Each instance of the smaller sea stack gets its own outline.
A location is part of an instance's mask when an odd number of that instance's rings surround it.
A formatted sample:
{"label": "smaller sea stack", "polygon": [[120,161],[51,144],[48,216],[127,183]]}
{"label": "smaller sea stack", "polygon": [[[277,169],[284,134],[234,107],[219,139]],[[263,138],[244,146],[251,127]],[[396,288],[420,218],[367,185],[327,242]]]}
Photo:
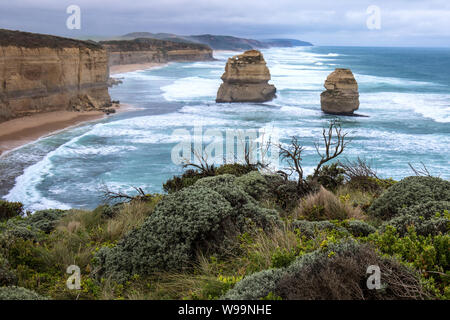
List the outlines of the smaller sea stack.
{"label": "smaller sea stack", "polygon": [[250,50],[228,59],[224,73],[221,78],[223,82],[220,87],[217,94],[216,102],[263,102],[272,100],[275,96],[276,90],[275,86],[267,83],[271,77],[262,53],[256,50]]}
{"label": "smaller sea stack", "polygon": [[353,112],[359,108],[359,100],[358,85],[351,70],[349,69],[344,69],[338,68],[327,77],[324,86],[327,90],[321,93],[321,107],[322,111],[329,114],[342,115],[353,115]]}

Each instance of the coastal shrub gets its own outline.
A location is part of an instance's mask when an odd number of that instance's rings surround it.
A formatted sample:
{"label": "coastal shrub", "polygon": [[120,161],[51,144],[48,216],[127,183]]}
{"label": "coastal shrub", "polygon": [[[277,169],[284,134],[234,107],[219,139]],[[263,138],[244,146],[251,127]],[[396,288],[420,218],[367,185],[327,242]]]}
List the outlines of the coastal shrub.
{"label": "coastal shrub", "polygon": [[316,236],[319,231],[330,231],[335,230],[342,233],[347,233],[346,229],[343,228],[329,221],[317,221],[297,220],[292,221],[292,227],[298,230],[299,234],[308,238],[312,238]]}
{"label": "coastal shrub", "polygon": [[314,238],[319,231],[335,231],[343,235],[352,235],[355,237],[364,237],[374,232],[376,232],[376,228],[367,223],[363,221],[357,220],[348,220],[331,222],[326,220],[324,221],[317,221],[297,220],[292,221],[292,227],[298,230],[299,233],[309,238]]}
{"label": "coastal shrub", "polygon": [[[334,190],[338,187],[342,185],[344,181],[344,176],[345,170],[340,167],[338,163],[334,163],[330,165],[325,165],[320,168],[315,178],[318,183],[325,188],[329,190]],[[312,176],[309,176],[308,179],[312,181]]]}
{"label": "coastal shrub", "polygon": [[4,221],[14,217],[16,216],[20,216],[24,213],[23,210],[23,204],[19,202],[10,202],[2,200],[0,200],[0,221]]}
{"label": "coastal shrub", "polygon": [[276,204],[283,210],[289,212],[296,208],[300,199],[300,194],[298,190],[297,182],[290,180],[288,180],[281,176],[277,174],[271,174],[269,175],[263,175],[266,181],[269,188],[268,194],[269,198],[273,199]]}
{"label": "coastal shrub", "polygon": [[405,208],[400,209],[397,216],[384,224],[384,228],[387,225],[391,225],[395,227],[398,233],[402,235],[406,234],[409,226],[414,226],[416,233],[420,235],[436,235],[440,233],[448,233],[450,228],[450,201],[430,201],[425,203]]}
{"label": "coastal shrub", "polygon": [[450,201],[450,182],[437,177],[419,176],[411,176],[403,179],[386,190],[379,198],[374,201],[369,209],[369,214],[376,218],[384,220],[389,220],[398,215],[400,210],[407,207],[431,201]]}
{"label": "coastal shrub", "polygon": [[256,165],[248,164],[232,163],[230,164],[226,164],[222,165],[217,168],[216,167],[215,174],[218,175],[227,174],[231,174],[238,177],[245,175],[253,171],[257,171],[257,167]]}
{"label": "coastal shrub", "polygon": [[[413,271],[391,258],[384,258],[379,256],[374,249],[367,245],[362,245],[352,241],[347,241],[332,245],[326,250],[317,251],[299,258],[287,268],[274,291],[276,295],[286,300],[362,300],[423,299],[429,296],[421,285],[419,276]],[[367,268],[371,265],[380,266],[382,286],[380,290],[368,290],[366,283],[368,275]]]}
{"label": "coastal shrub", "polygon": [[301,201],[296,213],[297,218],[313,221],[330,220],[344,220],[350,218],[356,218],[363,219],[364,217],[360,209],[349,205],[346,201],[342,201],[331,192],[321,187],[318,193],[310,194]]}
{"label": "coastal shrub", "polygon": [[[286,268],[272,269],[256,273],[246,277],[225,294],[223,298],[236,300],[249,299],[254,300],[264,298],[271,294],[284,300],[365,299],[423,299],[429,296],[428,292],[424,289],[417,274],[393,259],[379,256],[372,247],[349,240],[330,244],[321,249],[300,256]],[[381,270],[382,288],[378,290],[368,290],[366,284],[367,277],[366,268],[371,265],[379,265]]]}
{"label": "coastal shrub", "polygon": [[363,221],[359,220],[347,220],[342,223],[344,228],[348,230],[353,236],[358,237],[365,237],[372,233],[376,232],[376,228],[373,226]]}
{"label": "coastal shrub", "polygon": [[25,219],[26,224],[45,233],[49,233],[54,230],[57,222],[59,220],[69,212],[67,211],[55,209],[51,209],[47,210],[37,211]]}
{"label": "coastal shrub", "polygon": [[438,295],[444,296],[446,300],[450,298],[449,278],[450,262],[450,235],[447,233],[434,236],[430,234],[425,236],[417,234],[414,227],[409,227],[406,234],[402,235],[398,233],[395,227],[387,225],[383,231],[379,231],[368,236],[368,241],[377,247],[379,251],[383,254],[394,256],[418,270],[420,270],[424,279],[432,290]]}
{"label": "coastal shrub", "polygon": [[206,175],[192,169],[189,169],[184,172],[181,176],[175,176],[171,179],[167,180],[163,185],[163,190],[168,193],[173,193],[181,190],[184,188],[194,185],[196,181],[197,181],[202,178],[206,177]]}
{"label": "coastal shrub", "polygon": [[247,164],[233,163],[231,164],[224,164],[216,168],[217,167],[212,166],[210,172],[203,172],[196,170],[191,169],[187,170],[180,176],[175,176],[171,179],[167,180],[163,185],[163,189],[168,193],[172,193],[180,190],[184,188],[195,184],[199,180],[206,177],[211,176],[216,176],[220,175],[229,174],[233,175],[237,177],[247,174],[253,171],[257,171],[257,165]]}
{"label": "coastal shrub", "polygon": [[268,269],[248,276],[239,282],[230,290],[225,294],[222,298],[226,300],[257,300],[267,296],[276,289],[278,283],[282,277],[284,272],[283,269]]}
{"label": "coastal shrub", "polygon": [[376,197],[376,195],[370,192],[352,188],[347,184],[340,187],[336,190],[336,196],[340,199],[344,200],[350,205],[354,207],[359,207],[365,214]]}
{"label": "coastal shrub", "polygon": [[217,252],[223,254],[232,251],[236,236],[250,224],[265,228],[277,221],[273,211],[258,207],[257,202],[243,190],[232,175],[222,175],[214,177],[204,178],[194,185],[168,195],[157,205],[154,211],[145,221],[141,227],[130,232],[118,245],[111,248],[102,248],[95,257],[99,268],[99,274],[113,277],[119,281],[123,281],[134,274],[146,275],[158,270],[178,270],[191,267],[194,262],[198,252],[211,253]]}
{"label": "coastal shrub", "polygon": [[10,286],[6,287],[0,287],[0,300],[48,300],[48,299],[40,295],[35,292],[22,287]]}
{"label": "coastal shrub", "polygon": [[266,196],[269,190],[267,183],[264,177],[257,171],[252,171],[235,179],[236,183],[242,186],[243,190],[255,199],[260,199]]}
{"label": "coastal shrub", "polygon": [[12,271],[8,261],[7,259],[1,256],[0,257],[0,287],[5,286],[17,285],[17,277],[13,271]]}

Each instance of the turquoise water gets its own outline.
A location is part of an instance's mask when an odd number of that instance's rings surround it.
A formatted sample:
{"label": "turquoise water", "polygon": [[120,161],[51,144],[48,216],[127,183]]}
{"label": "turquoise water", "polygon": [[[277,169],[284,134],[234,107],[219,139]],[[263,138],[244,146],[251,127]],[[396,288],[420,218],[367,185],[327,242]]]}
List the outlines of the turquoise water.
{"label": "turquoise water", "polygon": [[222,52],[214,54],[218,62],[174,63],[162,68],[119,75],[123,80],[123,84],[110,90],[112,98],[135,106],[137,110],[112,116],[106,119],[75,128],[30,144],[1,158],[0,167],[3,186],[0,191],[6,199],[23,202],[29,209],[78,207],[91,209],[102,202],[101,187],[106,184],[110,189],[131,192],[136,185],[149,192],[162,192],[162,183],[175,174],[181,173],[182,169],[171,161],[171,149],[181,141],[189,141],[190,136],[172,133],[177,129],[186,129],[193,133],[193,126],[223,130],[228,128],[243,129],[277,128],[282,142],[287,142],[292,135],[298,136],[305,146],[304,167],[310,173],[317,160],[313,145],[320,137],[322,128],[332,117],[324,115],[320,110],[320,96],[326,76],[337,67],[351,68],[359,84],[361,105],[358,113],[369,117],[340,117],[344,128],[351,133],[352,141],[342,157],[353,159],[359,156],[367,159],[381,176],[399,179],[412,174],[407,162],[415,163],[424,162],[432,174],[448,179],[450,175],[448,155],[450,139],[450,49],[327,47],[300,47],[296,48],[275,48],[262,51],[272,74],[272,82],[278,88],[277,99],[263,104],[215,104],[215,97],[226,59],[236,53]]}

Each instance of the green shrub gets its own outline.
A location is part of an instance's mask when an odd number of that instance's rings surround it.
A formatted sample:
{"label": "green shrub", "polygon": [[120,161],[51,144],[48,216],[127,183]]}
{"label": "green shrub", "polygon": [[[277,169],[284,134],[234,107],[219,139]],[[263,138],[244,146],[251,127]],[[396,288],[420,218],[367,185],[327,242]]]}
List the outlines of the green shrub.
{"label": "green shrub", "polygon": [[399,234],[403,235],[407,233],[407,227],[414,226],[416,233],[422,235],[436,235],[440,233],[448,233],[450,226],[450,214],[449,216],[450,205],[450,201],[429,201],[429,202],[405,208],[400,209],[397,216],[384,224],[384,228],[387,224],[394,226]]}
{"label": "green shrub", "polygon": [[253,171],[249,173],[236,178],[236,183],[242,186],[246,193],[247,193],[255,199],[260,199],[265,197],[269,191],[269,187],[268,187],[266,179],[257,171]]}
{"label": "green shrub", "polygon": [[447,294],[446,299],[450,298],[449,284],[450,274],[450,235],[448,234],[432,236],[432,235],[423,236],[416,233],[414,227],[410,227],[405,235],[400,235],[393,226],[387,225],[384,231],[375,233],[368,236],[368,241],[373,244],[379,249],[381,253],[397,257],[397,258],[419,270],[431,286],[438,289],[438,294]]}
{"label": "green shrub", "polygon": [[181,176],[175,176],[167,181],[163,185],[163,189],[168,193],[172,193],[193,185],[199,180],[206,177],[211,176],[216,176],[220,175],[229,174],[239,177],[243,175],[247,174],[253,171],[257,171],[257,165],[250,165],[244,164],[234,163],[232,164],[224,164],[217,168],[213,167],[210,172],[201,172],[197,170],[190,169],[185,171]]}
{"label": "green shrub", "polygon": [[343,222],[343,227],[346,229],[354,236],[357,237],[363,237],[367,236],[372,233],[376,232],[376,228],[369,224],[363,221],[359,220],[348,220]]}
{"label": "green shrub", "polygon": [[[392,259],[381,257],[368,245],[362,245],[354,241],[345,241],[339,243],[331,244],[321,249],[305,254],[298,258],[286,268],[266,270],[246,277],[233,288],[225,294],[224,299],[261,299],[267,297],[270,293],[285,300],[362,299],[420,299],[427,298],[428,294],[422,286],[419,277],[411,270]],[[371,265],[378,265],[381,270],[382,288],[378,290],[368,290],[366,284],[367,277],[366,268]]]}
{"label": "green shrub", "polygon": [[32,291],[25,288],[12,286],[8,286],[10,287],[0,287],[0,300],[48,300],[48,299]]}
{"label": "green shrub", "polygon": [[26,224],[45,233],[49,233],[54,230],[56,225],[57,221],[67,214],[67,211],[55,209],[51,209],[47,210],[37,211],[25,219]]}
{"label": "green shrub", "polygon": [[319,231],[330,231],[335,230],[342,233],[348,233],[347,230],[329,221],[316,221],[298,220],[294,220],[292,223],[293,228],[297,229],[299,231],[300,235],[305,236],[309,238],[314,238]]}
{"label": "green shrub", "polygon": [[407,207],[431,201],[450,201],[450,182],[439,178],[433,177],[414,176],[412,177],[408,177],[395,184],[386,190],[379,198],[374,201],[369,209],[369,214],[377,218],[384,220],[388,220],[398,215],[400,210]]}
{"label": "green shrub", "polygon": [[298,190],[297,182],[291,180],[287,180],[283,177],[279,175],[275,174],[269,175],[264,175],[268,188],[268,197],[274,200],[275,203],[283,210],[288,212],[296,208],[300,199],[300,194]]}
{"label": "green shrub", "polygon": [[0,221],[4,221],[14,217],[19,216],[23,214],[23,204],[18,202],[10,202],[2,200],[0,200]]}
{"label": "green shrub", "polygon": [[206,177],[206,175],[194,170],[190,169],[191,170],[187,170],[180,176],[175,176],[171,179],[167,180],[163,185],[163,190],[170,194],[181,190],[184,188],[191,186],[195,184],[195,182],[204,177]]}
{"label": "green shrub", "polygon": [[[330,165],[324,165],[319,169],[318,174],[315,178],[320,185],[329,190],[334,190],[338,187],[342,185],[344,181],[344,176],[345,170],[342,168],[340,168],[338,163],[334,163]],[[308,176],[308,180],[312,180],[312,176]]]}
{"label": "green shrub", "polygon": [[222,165],[215,170],[215,175],[230,174],[239,177],[243,175],[247,174],[253,171],[257,171],[257,169],[256,165],[250,165],[244,164],[234,163],[232,164],[226,164]]}
{"label": "green shrub", "polygon": [[229,290],[223,297],[223,299],[228,300],[257,300],[268,296],[270,292],[273,292],[276,288],[277,284],[282,277],[284,272],[283,269],[268,269],[248,276],[236,284],[233,289]]}
{"label": "green shrub", "polygon": [[13,271],[11,269],[8,260],[0,256],[0,287],[3,286],[7,286],[16,285],[17,283],[17,277]]}
{"label": "green shrub", "polygon": [[[317,251],[299,258],[288,268],[273,293],[285,300],[352,300],[413,299],[423,299],[429,296],[422,286],[418,275],[413,271],[390,258],[380,257],[370,246],[358,244],[352,240],[331,245],[325,250]],[[380,266],[382,287],[378,290],[368,290],[366,283],[368,277],[367,268],[372,265]]]}
{"label": "green shrub", "polygon": [[225,254],[233,248],[237,235],[251,225],[264,228],[270,227],[277,219],[273,211],[259,207],[255,199],[248,195],[233,175],[222,175],[199,180],[194,186],[188,187],[167,196],[157,205],[153,213],[148,217],[140,228],[131,232],[113,248],[102,248],[96,256],[96,262],[99,267],[99,274],[112,277],[118,281],[123,281],[135,274],[147,275],[159,270],[178,270],[188,268],[195,262],[196,254],[200,251],[207,254],[214,253]]}

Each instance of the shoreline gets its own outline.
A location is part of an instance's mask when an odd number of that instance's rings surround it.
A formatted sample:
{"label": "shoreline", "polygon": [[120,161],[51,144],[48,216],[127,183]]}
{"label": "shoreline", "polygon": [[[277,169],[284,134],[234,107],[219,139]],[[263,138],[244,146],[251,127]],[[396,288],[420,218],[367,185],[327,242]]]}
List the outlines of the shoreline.
{"label": "shoreline", "polygon": [[[67,129],[81,125],[90,122],[103,119],[108,116],[102,111],[84,111],[80,112],[68,111],[54,111],[52,112],[40,113],[14,119],[0,123],[0,158],[17,149],[42,138],[50,136]],[[110,66],[110,76],[125,73],[142,70],[147,70],[168,65],[168,63],[143,63],[141,64],[131,64]],[[116,112],[112,115],[121,113],[138,108],[125,103],[121,103],[115,108]]]}
{"label": "shoreline", "polygon": [[[103,111],[86,111],[82,112],[66,111],[55,111],[51,112],[41,113],[29,116],[13,119],[0,124],[0,158],[6,155],[12,151],[38,140],[58,133],[64,130],[94,121],[100,120],[108,117]],[[135,108],[127,104],[120,104],[113,115],[125,112]]]}
{"label": "shoreline", "polygon": [[157,63],[153,62],[151,63],[132,64],[118,65],[114,65],[109,67],[110,69],[110,76],[118,74],[126,73],[130,72],[146,70],[153,69],[158,67],[162,67],[168,65],[168,63]]}

